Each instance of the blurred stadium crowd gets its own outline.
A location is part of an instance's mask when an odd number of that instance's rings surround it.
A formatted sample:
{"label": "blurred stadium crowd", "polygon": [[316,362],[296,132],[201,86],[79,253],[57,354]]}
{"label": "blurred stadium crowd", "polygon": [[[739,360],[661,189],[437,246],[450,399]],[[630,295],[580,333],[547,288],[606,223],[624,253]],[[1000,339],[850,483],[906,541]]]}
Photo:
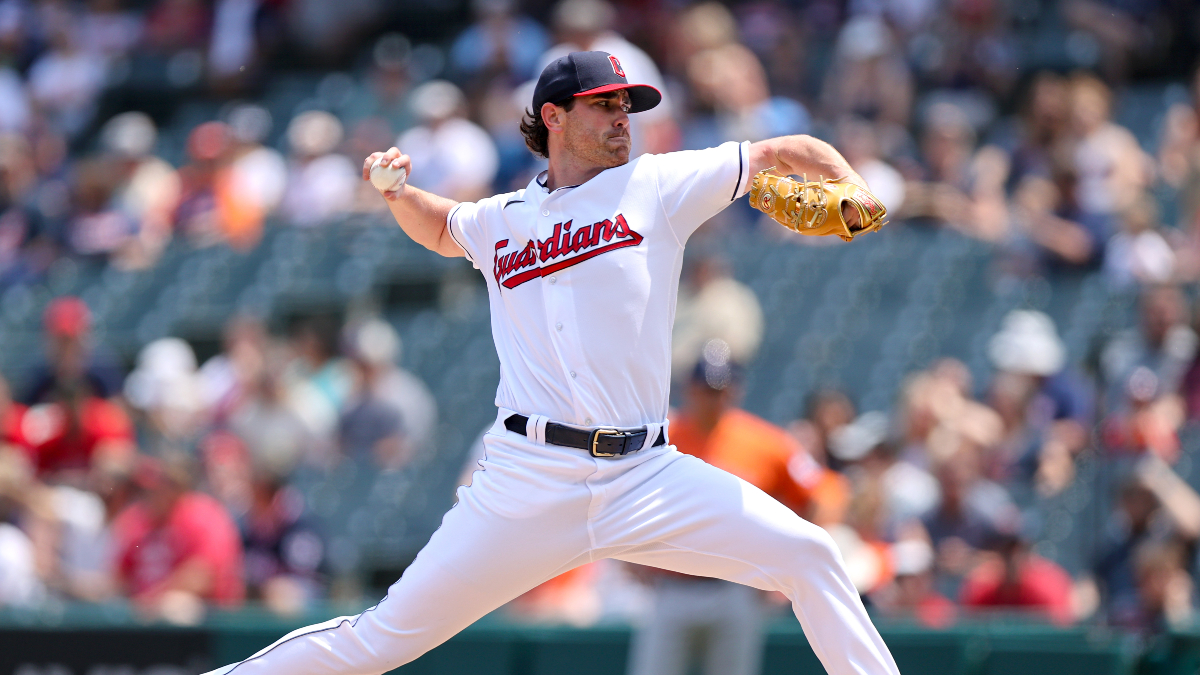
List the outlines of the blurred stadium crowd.
{"label": "blurred stadium crowd", "polygon": [[[0,0],[0,293],[44,283],[64,259],[122,270],[153,270],[170,245],[254,251],[271,228],[333,228],[350,213],[387,221],[386,205],[359,175],[362,157],[395,144],[414,158],[412,184],[461,201],[522,187],[543,167],[526,149],[517,126],[543,64],[570,50],[599,49],[618,55],[630,78],[662,89],[665,104],[634,119],[635,152],[659,152],[808,132],[834,142],[889,208],[895,229],[948,230],[988,247],[993,286],[1099,273],[1108,287],[1137,298],[1137,317],[1072,360],[1051,317],[1029,308],[1009,313],[986,346],[991,372],[985,382],[956,359],[933,359],[907,374],[888,411],[872,410],[834,386],[813,386],[803,406],[760,433],[786,451],[774,459],[791,507],[834,532],[861,592],[881,612],[941,628],[981,607],[1021,609],[1063,624],[1091,619],[1148,635],[1192,620],[1200,536],[1200,495],[1187,483],[1181,430],[1200,417],[1200,349],[1189,295],[1200,273],[1200,16],[1190,2],[1163,0],[829,0],[716,3],[563,1],[554,5],[474,0],[469,9],[428,1],[406,13],[366,0],[332,3],[313,0]],[[381,474],[405,470],[437,447],[438,402],[421,379],[397,365],[401,342],[394,327],[375,315],[305,317],[283,335],[262,315],[229,316],[218,351],[201,363],[191,344],[175,337],[148,341],[137,354],[116,353],[92,333],[92,309],[78,297],[59,297],[42,313],[44,355],[34,353],[0,399],[0,607],[127,598],[148,615],[190,622],[209,604],[230,607],[255,599],[284,614],[323,598],[356,596],[354,561],[338,563],[337,526],[319,523],[294,483],[302,472],[328,474],[350,460]],[[824,244],[788,239],[740,203],[696,234],[684,279],[675,338],[676,394],[683,415],[731,415],[737,391],[690,381],[694,364],[715,337],[742,366],[753,363],[771,316],[721,254],[732,242],[755,235],[771,246]],[[1084,457],[1112,466],[1120,496],[1085,569],[1066,570],[1034,546],[1030,503],[1069,491]],[[518,601],[515,611],[587,622],[605,614],[596,604],[638,595],[629,572],[603,565],[578,572]]]}

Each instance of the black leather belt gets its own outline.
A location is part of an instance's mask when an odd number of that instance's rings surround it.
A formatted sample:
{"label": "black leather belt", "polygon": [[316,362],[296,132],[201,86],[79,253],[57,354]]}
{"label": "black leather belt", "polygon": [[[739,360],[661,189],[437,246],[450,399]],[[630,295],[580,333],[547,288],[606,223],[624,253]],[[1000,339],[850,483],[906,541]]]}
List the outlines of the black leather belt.
{"label": "black leather belt", "polygon": [[[602,458],[621,456],[640,450],[644,444],[648,431],[646,427],[630,430],[623,430],[612,428],[598,428],[588,431],[550,422],[546,426],[545,432],[546,442],[550,444],[586,450],[593,456]],[[507,430],[526,436],[528,416],[513,414],[505,419],[504,424]],[[667,442],[661,428],[652,447],[662,445]]]}

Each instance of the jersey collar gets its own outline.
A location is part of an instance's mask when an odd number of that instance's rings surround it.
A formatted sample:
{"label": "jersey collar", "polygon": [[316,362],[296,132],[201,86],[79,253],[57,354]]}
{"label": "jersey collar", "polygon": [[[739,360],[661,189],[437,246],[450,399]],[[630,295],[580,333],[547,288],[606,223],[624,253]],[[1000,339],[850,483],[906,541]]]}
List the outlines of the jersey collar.
{"label": "jersey collar", "polygon": [[536,191],[542,194],[552,194],[559,191],[579,187],[579,184],[574,185],[562,186],[552,191],[546,187],[546,182],[548,178],[548,170],[543,170],[534,178],[533,182],[530,186],[530,189],[534,189],[534,184],[536,184]]}

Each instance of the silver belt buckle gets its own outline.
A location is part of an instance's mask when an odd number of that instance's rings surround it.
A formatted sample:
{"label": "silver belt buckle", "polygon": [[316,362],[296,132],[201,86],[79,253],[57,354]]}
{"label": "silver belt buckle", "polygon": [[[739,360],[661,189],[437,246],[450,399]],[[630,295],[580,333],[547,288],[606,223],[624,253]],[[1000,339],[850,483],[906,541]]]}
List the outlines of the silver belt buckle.
{"label": "silver belt buckle", "polygon": [[593,457],[602,458],[609,458],[618,456],[622,453],[615,453],[599,452],[598,445],[601,436],[616,436],[624,433],[615,429],[605,428],[599,428],[592,431],[590,446],[590,453]]}

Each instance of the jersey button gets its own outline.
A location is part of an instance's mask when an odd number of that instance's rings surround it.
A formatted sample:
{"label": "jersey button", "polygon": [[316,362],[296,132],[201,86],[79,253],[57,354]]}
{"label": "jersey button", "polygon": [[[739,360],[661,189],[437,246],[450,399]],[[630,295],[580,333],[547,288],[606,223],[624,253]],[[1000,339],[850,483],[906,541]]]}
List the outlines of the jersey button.
{"label": "jersey button", "polygon": [[555,276],[551,276],[547,279],[551,285],[555,285],[557,281],[557,280]]}
{"label": "jersey button", "polygon": [[549,211],[547,210],[542,210],[541,215],[544,216],[549,216]]}
{"label": "jersey button", "polygon": [[587,418],[586,420],[585,418],[585,425],[589,425],[588,426],[592,425],[593,422],[591,418]]}
{"label": "jersey button", "polygon": [[576,372],[571,370],[569,374],[572,379],[575,379],[576,377]]}
{"label": "jersey button", "polygon": [[561,331],[563,327],[562,323],[560,322],[555,325],[557,331]]}

